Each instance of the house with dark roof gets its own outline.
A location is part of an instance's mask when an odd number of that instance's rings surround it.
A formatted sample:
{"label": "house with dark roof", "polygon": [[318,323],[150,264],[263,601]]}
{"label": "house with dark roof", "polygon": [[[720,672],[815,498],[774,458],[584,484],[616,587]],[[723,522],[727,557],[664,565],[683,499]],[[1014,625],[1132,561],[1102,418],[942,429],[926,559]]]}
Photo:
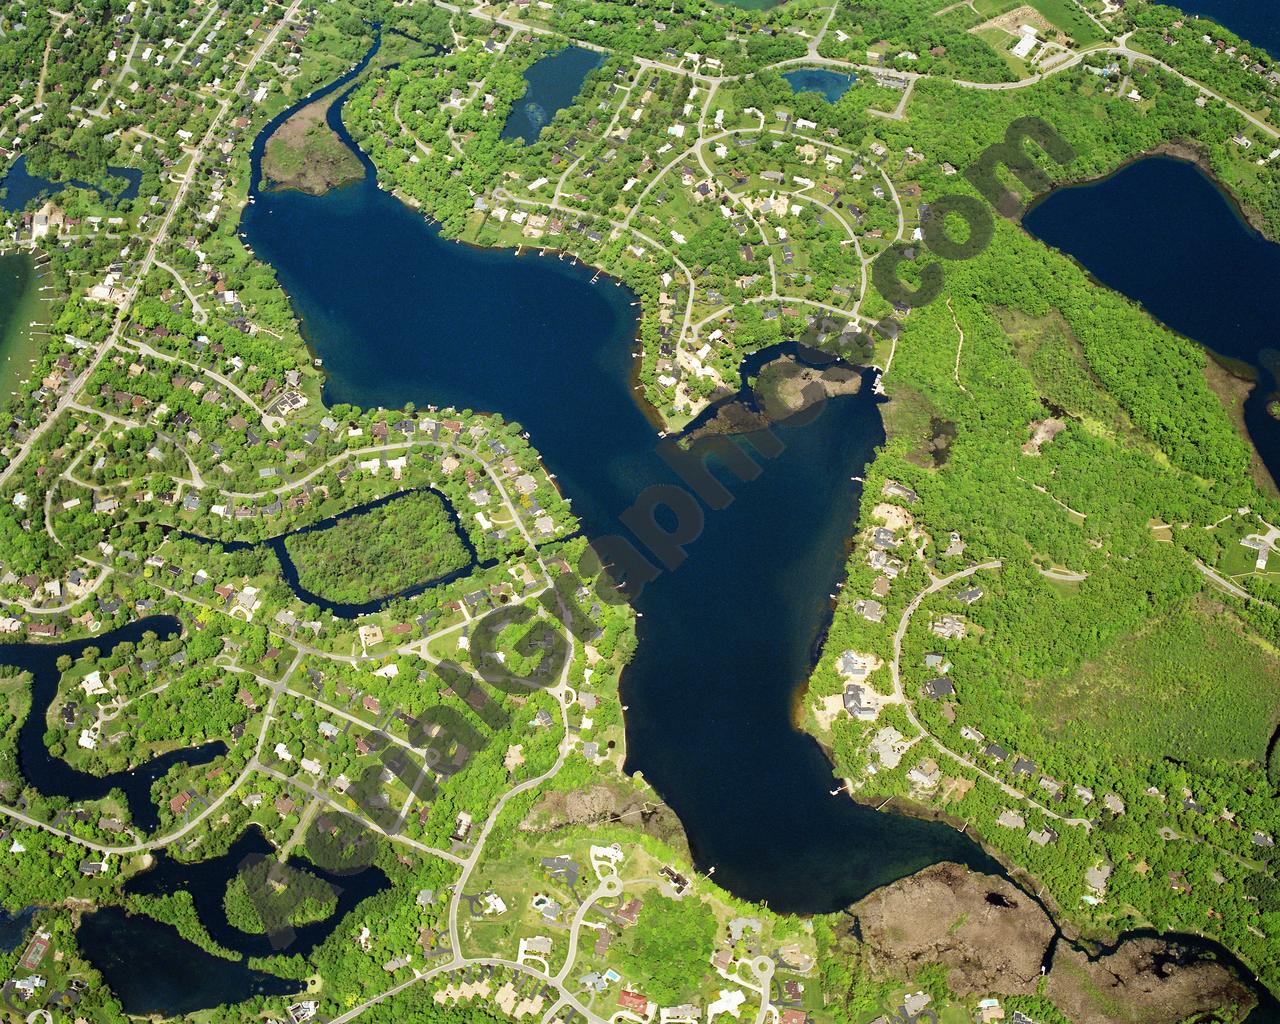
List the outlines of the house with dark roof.
{"label": "house with dark roof", "polygon": [[924,689],[927,696],[934,700],[939,700],[945,697],[952,696],[956,693],[953,683],[943,675],[933,679],[926,683]]}

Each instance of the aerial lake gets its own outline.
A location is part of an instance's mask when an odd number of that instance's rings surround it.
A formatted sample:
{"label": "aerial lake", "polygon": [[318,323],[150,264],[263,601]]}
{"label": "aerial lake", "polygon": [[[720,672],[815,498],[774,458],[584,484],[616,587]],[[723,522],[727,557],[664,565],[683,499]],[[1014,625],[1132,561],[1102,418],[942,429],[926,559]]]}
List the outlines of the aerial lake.
{"label": "aerial lake", "polygon": [[1259,380],[1244,406],[1244,419],[1249,435],[1274,479],[1280,480],[1280,424],[1266,410],[1280,379],[1280,340],[1275,326],[1280,315],[1280,245],[1270,241],[1245,221],[1224,191],[1195,164],[1167,157],[1146,157],[1102,180],[1053,191],[1027,211],[1022,224],[1032,235],[1074,257],[1102,283],[1134,299],[1165,324],[1215,352],[1252,366]]}
{"label": "aerial lake", "polygon": [[[32,200],[41,195],[52,196],[71,186],[92,190],[103,200],[112,199],[114,194],[95,185],[74,179],[64,182],[57,182],[39,175],[29,174],[26,165],[26,156],[22,155],[16,160],[0,184],[5,193],[0,202],[0,208],[10,212],[20,211]],[[107,170],[111,177],[118,179],[116,199],[129,200],[137,196],[143,173],[140,169],[109,166]]]}
{"label": "aerial lake", "polygon": [[1265,49],[1270,55],[1280,61],[1280,0],[1178,0],[1170,4],[1187,13],[1216,21],[1242,38]]}
{"label": "aerial lake", "polygon": [[127,1013],[136,1016],[155,1014],[165,1017],[198,1012],[215,1006],[245,1001],[255,995],[278,996],[301,992],[305,985],[250,968],[246,961],[234,961],[215,956],[182,938],[176,928],[143,915],[131,915],[118,906],[109,906],[85,915],[75,935],[82,952],[100,973]]}
{"label": "aerial lake", "polygon": [[126,894],[165,896],[181,891],[190,892],[200,921],[216,943],[243,956],[268,957],[278,954],[286,956],[306,956],[332,933],[351,910],[365,899],[390,887],[386,875],[377,867],[369,866],[358,872],[337,874],[323,870],[304,858],[293,855],[288,860],[289,867],[306,871],[326,882],[337,897],[336,909],[328,918],[289,930],[291,934],[274,938],[266,934],[247,934],[228,922],[223,900],[228,884],[250,864],[275,855],[275,849],[259,829],[253,825],[239,836],[225,854],[192,863],[179,862],[164,852],[157,854],[155,865],[129,880],[125,887]]}
{"label": "aerial lake", "polygon": [[807,68],[803,67],[784,72],[782,76],[789,84],[794,93],[813,92],[821,94],[827,102],[833,104],[839,100],[856,81],[856,75],[823,68]]}
{"label": "aerial lake", "polygon": [[526,92],[514,105],[500,135],[505,139],[521,139],[526,145],[536,141],[542,130],[554,117],[558,111],[571,104],[580,91],[588,74],[603,64],[606,54],[577,46],[571,46],[536,61],[525,72]]}
{"label": "aerial lake", "polygon": [[[707,512],[706,525],[684,564],[648,585],[638,599],[640,652],[621,682],[627,713],[629,769],[641,772],[681,816],[698,865],[735,893],[790,911],[836,910],[876,887],[942,859],[996,869],[977,845],[945,824],[874,812],[830,791],[841,786],[818,743],[792,726],[793,699],[807,679],[839,579],[859,493],[854,482],[884,437],[876,400],[868,386],[857,396],[833,399],[812,424],[774,427],[783,449],[750,484],[726,478],[735,499],[727,509]],[[258,191],[241,224],[248,244],[276,269],[327,372],[326,402],[397,408],[408,402],[494,410],[526,427],[591,538],[625,531],[618,518],[649,485],[681,483],[659,452],[660,439],[633,392],[634,295],[570,260],[463,246],[442,238],[434,224],[377,187],[375,170],[365,157],[365,179],[316,198],[294,191]],[[341,100],[331,108],[330,123],[341,132]]]}

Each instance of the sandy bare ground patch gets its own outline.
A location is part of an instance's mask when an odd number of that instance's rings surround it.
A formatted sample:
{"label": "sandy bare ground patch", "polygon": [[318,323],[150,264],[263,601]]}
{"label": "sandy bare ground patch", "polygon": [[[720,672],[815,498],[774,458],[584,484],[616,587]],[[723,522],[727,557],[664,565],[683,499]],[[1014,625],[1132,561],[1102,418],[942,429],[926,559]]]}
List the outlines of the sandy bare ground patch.
{"label": "sandy bare ground patch", "polygon": [[1033,26],[1043,34],[1052,33],[1056,31],[1049,21],[1031,6],[1023,5],[971,28],[969,31],[976,33],[989,28],[998,28],[1015,37],[1019,26],[1025,24]]}
{"label": "sandy bare ground patch", "polygon": [[914,520],[910,512],[899,506],[887,503],[882,503],[875,506],[872,517],[884,523],[886,527],[893,531],[902,530],[910,530],[914,525]]}

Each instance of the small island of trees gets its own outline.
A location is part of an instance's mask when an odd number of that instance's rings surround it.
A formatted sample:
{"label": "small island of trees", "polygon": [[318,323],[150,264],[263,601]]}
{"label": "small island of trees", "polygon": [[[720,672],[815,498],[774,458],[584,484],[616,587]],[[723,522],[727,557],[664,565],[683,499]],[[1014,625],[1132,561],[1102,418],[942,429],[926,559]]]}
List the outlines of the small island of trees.
{"label": "small island of trees", "polygon": [[384,505],[341,520],[324,529],[295,534],[284,541],[287,552],[296,567],[300,585],[321,598],[338,602],[361,603],[380,599],[445,576],[470,564],[470,553],[456,531],[449,511],[439,496],[426,490],[404,495]]}

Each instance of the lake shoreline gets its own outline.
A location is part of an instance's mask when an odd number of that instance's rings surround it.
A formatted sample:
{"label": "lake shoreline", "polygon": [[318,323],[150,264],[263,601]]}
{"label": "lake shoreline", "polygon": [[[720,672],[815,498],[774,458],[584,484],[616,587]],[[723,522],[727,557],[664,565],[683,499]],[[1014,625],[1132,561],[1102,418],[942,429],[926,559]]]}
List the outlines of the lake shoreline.
{"label": "lake shoreline", "polygon": [[11,261],[26,261],[26,266],[17,272],[19,278],[25,277],[20,294],[9,295],[6,284],[0,284],[0,305],[13,301],[13,309],[7,322],[0,322],[0,355],[5,356],[0,368],[0,401],[5,401],[24,388],[42,347],[41,333],[47,333],[49,324],[41,309],[41,289],[49,278],[45,271],[47,256],[41,249],[0,252],[0,274]]}
{"label": "lake shoreline", "polygon": [[1249,433],[1244,414],[1245,406],[1261,383],[1260,376],[1255,367],[1206,348],[1207,358],[1204,371],[1208,385],[1221,402],[1238,434],[1249,446],[1252,478],[1261,490],[1273,497],[1280,499],[1280,486],[1267,467]]}
{"label": "lake shoreline", "polygon": [[[1201,232],[1212,229],[1220,258],[1229,252],[1236,261],[1232,274],[1218,278],[1213,288],[1228,291],[1241,289],[1242,275],[1258,275],[1256,268],[1273,259],[1279,243],[1252,224],[1236,197],[1208,168],[1206,159],[1194,147],[1168,142],[1125,161],[1106,174],[1058,184],[1036,197],[1019,218],[1019,226],[1032,238],[1069,258],[1093,285],[1116,292],[1135,304],[1153,323],[1195,344],[1206,355],[1205,378],[1249,451],[1255,477],[1268,493],[1275,493],[1280,472],[1280,424],[1269,413],[1257,411],[1259,403],[1265,405],[1278,386],[1269,364],[1263,364],[1265,322],[1240,319],[1246,306],[1226,300],[1230,313],[1224,318],[1205,319],[1173,292],[1188,288],[1197,291],[1209,287],[1198,273],[1194,288],[1187,280],[1171,291],[1167,284],[1160,290],[1133,277],[1132,268],[1140,250],[1135,247],[1127,262],[1089,244],[1089,235],[1076,233],[1062,221],[1046,215],[1038,231],[1028,224],[1051,199],[1100,188],[1094,203],[1116,202],[1106,192],[1124,174],[1141,174],[1167,188],[1182,188],[1200,204],[1193,211]],[[1107,210],[1106,225],[1113,226],[1118,218],[1133,216],[1138,231],[1165,236],[1174,226],[1165,195],[1151,192],[1147,191]],[[1205,220],[1209,193],[1228,207],[1223,221]],[[1165,180],[1176,167],[1191,168],[1187,182]],[[1152,273],[1177,276],[1179,265],[1166,259],[1164,269]],[[1261,303],[1268,289],[1260,285],[1245,289]],[[1258,348],[1238,347],[1239,340],[1255,337]],[[1165,214],[1159,222],[1141,219],[1155,211]],[[1078,193],[1074,197],[1078,217],[1085,214]],[[1165,240],[1159,247],[1175,250],[1182,244]],[[1229,215],[1238,236],[1227,230]],[[1131,224],[1121,235],[1124,240],[1135,228]],[[1197,178],[1204,190],[1196,189]]]}
{"label": "lake shoreline", "polygon": [[1269,240],[1280,243],[1280,228],[1275,238],[1268,234],[1266,220],[1260,212],[1246,205],[1216,173],[1206,153],[1194,143],[1187,140],[1174,139],[1160,144],[1126,158],[1111,169],[1102,173],[1063,177],[1055,180],[1046,190],[1033,195],[1018,218],[1019,225],[1037,207],[1050,196],[1063,189],[1104,183],[1118,176],[1134,165],[1148,159],[1164,157],[1195,165],[1226,198],[1240,220],[1250,228]]}

